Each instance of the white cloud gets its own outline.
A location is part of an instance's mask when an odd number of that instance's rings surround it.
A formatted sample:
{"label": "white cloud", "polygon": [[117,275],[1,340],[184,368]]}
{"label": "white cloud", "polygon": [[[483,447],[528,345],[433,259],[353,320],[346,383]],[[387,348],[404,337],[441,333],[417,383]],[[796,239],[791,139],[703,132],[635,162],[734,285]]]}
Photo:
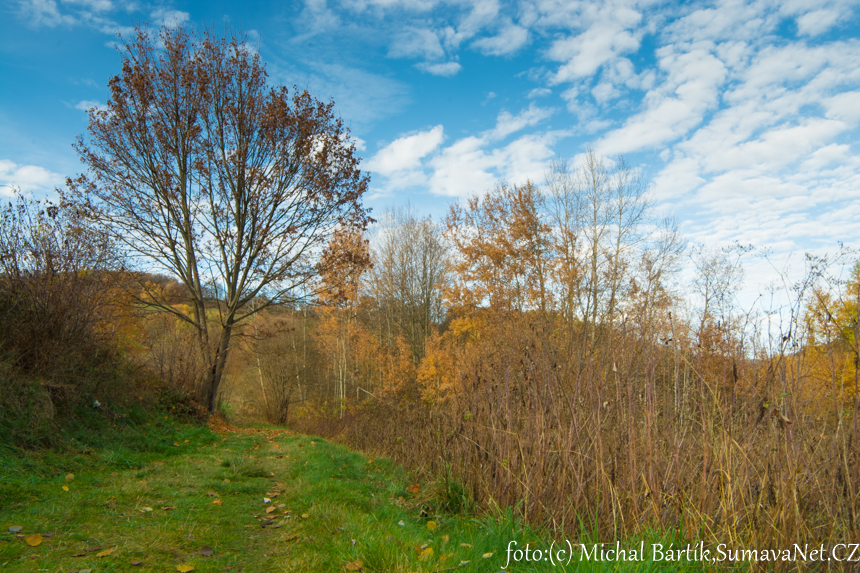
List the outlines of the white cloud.
{"label": "white cloud", "polygon": [[397,58],[410,58],[415,57],[427,59],[439,59],[445,57],[445,52],[437,34],[430,29],[414,28],[410,28],[397,34],[394,38],[389,50],[389,56]]}
{"label": "white cloud", "polygon": [[523,110],[517,115],[513,115],[506,111],[501,112],[498,116],[496,125],[494,129],[485,134],[491,139],[503,139],[509,135],[524,128],[536,125],[551,116],[554,110],[547,108],[543,108],[535,106],[533,101],[528,108]]}
{"label": "white cloud", "polygon": [[553,78],[553,83],[557,84],[569,81],[593,76],[600,67],[614,59],[620,54],[635,51],[639,46],[639,41],[629,32],[613,26],[594,26],[584,34],[556,42],[549,51],[550,58],[560,61],[565,61]]}
{"label": "white cloud", "polygon": [[342,24],[341,18],[332,10],[327,5],[326,0],[305,0],[305,5],[299,16],[299,21],[304,33],[292,38],[292,43],[300,43],[318,34],[334,30]]}
{"label": "white cloud", "polygon": [[458,62],[431,63],[423,62],[415,65],[417,68],[424,72],[439,76],[448,77],[455,75],[461,70],[461,66]]}
{"label": "white cloud", "polygon": [[366,169],[387,176],[403,171],[415,169],[419,167],[423,158],[437,149],[442,142],[444,135],[442,125],[437,125],[429,130],[416,133],[396,139],[376,153],[366,164]]}
{"label": "white cloud", "polygon": [[348,0],[343,3],[354,11],[363,11],[370,7],[388,10],[404,10],[408,12],[423,12],[431,9],[439,3],[435,0]]}
{"label": "white cloud", "polygon": [[526,135],[515,140],[503,147],[487,150],[488,140],[484,138],[471,136],[460,139],[433,157],[428,164],[432,171],[429,181],[430,192],[437,195],[453,197],[464,197],[489,190],[499,179],[514,184],[522,184],[528,180],[540,181],[546,172],[549,160],[554,156],[553,144],[566,133],[546,133],[539,135]]}
{"label": "white cloud", "polygon": [[350,139],[352,143],[357,151],[366,151],[366,141],[358,137],[352,136]]}
{"label": "white cloud", "polygon": [[160,8],[151,12],[151,17],[155,25],[168,27],[172,28],[181,26],[189,21],[190,17],[189,13],[183,11]]}
{"label": "white cloud", "polygon": [[535,88],[530,91],[526,97],[532,99],[540,97],[544,97],[552,94],[552,90],[545,88]]}
{"label": "white cloud", "polygon": [[496,127],[478,136],[466,136],[445,147],[440,147],[443,139],[443,125],[399,138],[383,148],[367,162],[367,169],[383,176],[383,183],[377,182],[376,192],[383,193],[413,187],[427,188],[431,194],[452,197],[463,197],[487,190],[501,179],[519,185],[527,180],[540,181],[546,172],[550,160],[555,154],[552,148],[559,139],[570,134],[563,131],[524,135],[501,147],[493,147],[493,143],[515,131],[540,122],[553,111],[532,106],[515,116],[507,113],[500,114]]}
{"label": "white cloud", "polygon": [[489,172],[495,166],[492,156],[488,155],[483,148],[485,143],[481,138],[471,136],[459,140],[442,151],[438,156],[433,158],[430,163],[433,173],[430,179],[430,190],[433,194],[448,196],[464,196],[483,191],[491,187],[497,178]]}
{"label": "white cloud", "polygon": [[797,22],[798,32],[803,35],[815,36],[823,33],[830,29],[838,20],[840,15],[838,11],[830,9],[825,9],[821,10],[815,10],[807,13],[797,18]]}
{"label": "white cloud", "polygon": [[822,102],[826,109],[826,117],[840,119],[850,124],[855,124],[860,122],[860,91],[851,91],[836,95],[827,99]]}
{"label": "white cloud", "polygon": [[496,36],[478,39],[472,44],[477,48],[485,55],[494,55],[498,56],[512,54],[516,52],[528,42],[528,33],[527,29],[513,24],[509,24],[501,30]]}
{"label": "white cloud", "polygon": [[20,15],[26,19],[29,25],[36,27],[42,26],[53,27],[60,25],[67,25],[74,24],[76,21],[72,16],[59,13],[57,2],[53,0],[26,0],[20,4]]}
{"label": "white cloud", "polygon": [[39,166],[33,165],[20,165],[3,158],[0,163],[0,193],[9,196],[13,187],[19,188],[26,193],[39,190],[50,190],[57,186],[63,185],[64,177]]}
{"label": "white cloud", "polygon": [[628,7],[614,6],[610,4],[604,6],[594,3],[586,6],[580,18],[587,22],[585,30],[581,33],[571,35],[555,40],[546,53],[549,58],[563,63],[554,75],[553,82],[557,84],[592,77],[602,66],[639,49],[643,30],[639,27],[642,17],[641,13]]}
{"label": "white cloud", "polygon": [[748,41],[757,39],[773,31],[779,25],[779,19],[776,13],[767,9],[771,6],[761,0],[746,1],[742,0],[717,0],[715,6],[698,9],[666,26],[664,33],[667,39],[678,42],[694,42],[731,40],[736,41]]}
{"label": "white cloud", "polygon": [[74,106],[75,109],[81,110],[87,112],[92,108],[101,109],[99,110],[107,109],[104,103],[94,100],[83,100]]}
{"label": "white cloud", "polygon": [[628,118],[623,127],[608,133],[600,141],[597,146],[598,152],[610,155],[650,148],[676,140],[700,125],[706,113],[716,107],[719,101],[718,88],[725,82],[726,72],[724,64],[710,53],[700,49],[679,53],[673,49],[661,49],[660,68],[667,72],[666,82],[652,89],[645,97],[645,110]]}
{"label": "white cloud", "polygon": [[270,53],[267,69],[273,82],[279,85],[296,85],[322,99],[332,98],[335,102],[336,113],[348,121],[347,125],[355,132],[361,133],[364,128],[382,118],[388,117],[402,110],[409,100],[409,93],[406,85],[397,80],[361,69],[340,64],[333,64],[322,61],[307,61],[302,69],[296,69],[294,61],[274,59]]}
{"label": "white cloud", "polygon": [[113,3],[109,0],[62,0],[62,3],[66,5],[71,5],[80,6],[86,9],[96,12],[101,12],[108,11],[113,9]]}

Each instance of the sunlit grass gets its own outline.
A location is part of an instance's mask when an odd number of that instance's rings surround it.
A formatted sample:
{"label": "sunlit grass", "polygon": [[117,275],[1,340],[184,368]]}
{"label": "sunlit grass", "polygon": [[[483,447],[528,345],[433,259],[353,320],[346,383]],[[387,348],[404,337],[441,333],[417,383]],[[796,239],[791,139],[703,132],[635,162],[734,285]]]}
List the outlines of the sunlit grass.
{"label": "sunlit grass", "polygon": [[[193,566],[195,571],[333,571],[414,572],[453,570],[472,573],[500,571],[506,560],[505,550],[510,541],[537,543],[541,535],[520,525],[510,511],[491,516],[437,514],[434,507],[443,505],[431,484],[416,491],[405,472],[387,460],[374,460],[318,438],[286,434],[231,434],[225,438],[201,428],[160,420],[137,431],[134,449],[107,441],[105,449],[73,448],[61,454],[50,452],[3,458],[0,468],[0,567],[5,571],[175,571],[181,565]],[[519,563],[507,568],[514,571],[657,571],[648,562],[616,568],[616,564],[573,564],[569,566]],[[28,546],[26,537],[39,533],[44,538],[37,547]],[[211,557],[200,554],[205,545],[212,550]],[[16,525],[23,529],[17,535],[7,530]]]}

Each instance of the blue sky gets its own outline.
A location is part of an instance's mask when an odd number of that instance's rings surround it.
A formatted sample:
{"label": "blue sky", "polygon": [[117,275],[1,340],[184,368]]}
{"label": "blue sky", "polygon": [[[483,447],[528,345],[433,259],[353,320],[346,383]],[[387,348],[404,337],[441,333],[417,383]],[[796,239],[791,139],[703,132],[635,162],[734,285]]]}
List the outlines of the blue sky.
{"label": "blue sky", "polygon": [[[778,267],[804,251],[834,252],[840,242],[860,247],[860,11],[857,0],[720,2],[590,1],[541,0],[530,2],[407,0],[307,0],[303,2],[157,2],[113,0],[3,0],[0,30],[0,185],[16,185],[39,196],[81,169],[70,145],[86,126],[85,108],[106,101],[108,79],[119,72],[119,57],[113,47],[117,33],[128,36],[136,23],[205,25],[242,29],[258,48],[273,82],[306,88],[322,100],[331,98],[355,137],[373,181],[367,203],[377,210],[409,202],[416,212],[443,216],[451,200],[491,188],[498,180],[542,182],[551,159],[575,160],[589,146],[609,158],[623,154],[650,182],[657,211],[677,215],[689,240],[723,245],[736,241],[769,250]],[[774,277],[770,264],[754,264],[750,278],[760,284]]]}

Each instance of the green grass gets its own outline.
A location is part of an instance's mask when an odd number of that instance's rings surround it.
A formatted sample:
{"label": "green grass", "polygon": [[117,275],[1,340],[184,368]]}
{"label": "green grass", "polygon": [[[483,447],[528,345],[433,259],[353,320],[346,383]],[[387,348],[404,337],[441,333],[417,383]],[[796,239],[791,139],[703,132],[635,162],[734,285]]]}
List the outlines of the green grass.
{"label": "green grass", "polygon": [[[506,564],[506,549],[511,541],[547,549],[551,542],[518,523],[510,511],[491,516],[436,514],[436,508],[452,505],[447,497],[463,495],[453,487],[439,495],[432,484],[410,494],[410,476],[387,459],[372,459],[316,437],[284,434],[232,434],[224,438],[203,428],[162,418],[79,436],[61,451],[0,456],[0,570],[64,572],[175,571],[182,565],[193,566],[195,572],[313,572],[346,571],[361,564],[361,571],[381,573],[455,571],[466,573],[497,573]],[[701,571],[702,567],[671,567],[647,562],[621,566],[614,563],[579,563],[575,558],[569,566],[522,562],[508,567],[506,571]],[[28,546],[26,537],[40,533],[44,540],[36,547]],[[212,556],[200,555],[204,545],[212,549]],[[9,533],[10,526],[21,526],[21,533]],[[438,527],[427,528],[431,519]]]}

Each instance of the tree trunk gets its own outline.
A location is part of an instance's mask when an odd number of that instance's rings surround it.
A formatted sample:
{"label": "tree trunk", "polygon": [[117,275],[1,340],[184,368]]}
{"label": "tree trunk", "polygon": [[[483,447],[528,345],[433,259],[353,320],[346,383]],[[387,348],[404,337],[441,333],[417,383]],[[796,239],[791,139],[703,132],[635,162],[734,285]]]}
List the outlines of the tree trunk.
{"label": "tree trunk", "polygon": [[207,395],[210,414],[215,413],[218,405],[218,393],[226,364],[230,341],[232,333],[233,324],[225,324],[222,328],[218,349],[215,355],[211,370],[211,375],[208,382]]}

